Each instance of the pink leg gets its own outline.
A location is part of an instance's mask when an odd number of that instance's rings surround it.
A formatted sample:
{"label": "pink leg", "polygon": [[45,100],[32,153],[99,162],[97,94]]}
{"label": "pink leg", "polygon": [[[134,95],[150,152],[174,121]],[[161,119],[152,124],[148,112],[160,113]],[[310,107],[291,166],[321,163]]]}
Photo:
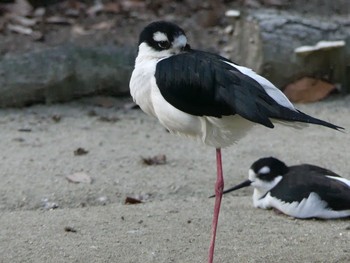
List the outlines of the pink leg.
{"label": "pink leg", "polygon": [[217,171],[217,178],[215,186],[215,199],[214,214],[212,223],[211,234],[211,240],[209,250],[209,254],[208,263],[212,263],[213,262],[216,233],[217,227],[220,208],[224,185],[223,174],[222,166],[221,153],[221,149],[217,147],[216,151]]}

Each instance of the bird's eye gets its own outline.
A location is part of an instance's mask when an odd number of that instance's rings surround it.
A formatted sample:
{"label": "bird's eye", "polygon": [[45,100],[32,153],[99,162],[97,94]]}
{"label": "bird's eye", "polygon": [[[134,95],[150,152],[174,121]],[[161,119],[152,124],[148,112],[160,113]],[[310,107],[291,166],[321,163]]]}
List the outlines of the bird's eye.
{"label": "bird's eye", "polygon": [[159,47],[163,49],[167,49],[170,48],[170,42],[168,41],[159,41],[158,44]]}

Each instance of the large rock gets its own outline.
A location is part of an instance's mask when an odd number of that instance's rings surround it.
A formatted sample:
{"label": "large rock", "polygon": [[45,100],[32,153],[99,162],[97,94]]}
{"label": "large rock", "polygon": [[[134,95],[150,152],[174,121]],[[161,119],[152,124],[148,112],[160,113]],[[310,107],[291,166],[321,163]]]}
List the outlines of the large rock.
{"label": "large rock", "polygon": [[[301,14],[272,10],[255,10],[242,15],[241,18],[233,22],[235,25],[230,48],[232,59],[238,63],[252,68],[269,79],[281,88],[296,79],[306,76],[313,76],[327,79],[333,83],[337,83],[341,84],[344,90],[348,88],[350,83],[348,71],[349,71],[348,61],[350,61],[350,19],[347,17],[334,16],[330,17],[312,16],[307,17]],[[322,40],[345,40],[346,46],[342,47],[312,52],[308,54],[296,54],[294,50],[298,47],[306,45],[313,45]]]}
{"label": "large rock", "polygon": [[128,84],[133,66],[136,49],[127,47],[123,48],[118,48],[109,46],[96,48],[84,48],[72,45],[65,45],[57,47],[23,54],[10,54],[0,59],[0,107],[17,107],[29,105],[35,103],[49,103],[66,101],[86,95],[97,94],[122,95],[128,93]]}

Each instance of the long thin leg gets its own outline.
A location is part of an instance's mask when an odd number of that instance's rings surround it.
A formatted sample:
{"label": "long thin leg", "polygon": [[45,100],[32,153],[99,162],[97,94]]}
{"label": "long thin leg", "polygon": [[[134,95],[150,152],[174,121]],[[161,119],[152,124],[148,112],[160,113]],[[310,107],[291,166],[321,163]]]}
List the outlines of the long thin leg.
{"label": "long thin leg", "polygon": [[211,234],[211,240],[210,244],[209,251],[208,263],[212,263],[213,262],[215,243],[217,226],[218,224],[218,220],[223,192],[224,184],[223,173],[222,164],[221,153],[221,149],[217,147],[216,151],[217,173],[217,177],[215,187],[215,199],[214,214],[212,223]]}

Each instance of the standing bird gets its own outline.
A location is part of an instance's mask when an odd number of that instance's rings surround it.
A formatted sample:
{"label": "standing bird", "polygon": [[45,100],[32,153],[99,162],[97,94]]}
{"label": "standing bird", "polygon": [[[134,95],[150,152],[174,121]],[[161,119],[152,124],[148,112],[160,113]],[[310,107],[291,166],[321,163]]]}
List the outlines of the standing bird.
{"label": "standing bird", "polygon": [[159,122],[168,130],[173,133],[199,139],[204,143],[216,148],[217,176],[215,187],[216,196],[209,254],[209,263],[213,261],[216,232],[224,182],[223,177],[221,155],[221,148],[232,144],[244,136],[253,125],[257,123],[270,128],[274,127],[273,122],[277,121],[294,126],[288,122],[300,122],[316,124],[335,129],[342,128],[330,123],[309,116],[297,110],[280,90],[275,87],[271,82],[253,72],[251,69],[237,65],[227,59],[212,53],[191,49],[188,43],[184,30],[172,23],[163,21],[157,21],[146,26],[139,35],[138,52],[130,82],[130,91],[133,98],[143,111],[158,118]]}
{"label": "standing bird", "polygon": [[226,193],[245,187],[252,185],[254,187],[253,200],[254,207],[265,209],[274,208],[287,215],[298,218],[315,218],[330,219],[335,218],[350,217],[350,181],[327,169],[309,164],[296,165],[287,167],[285,163],[273,157],[262,158],[253,163],[249,170],[249,179],[238,185],[224,191]]}

